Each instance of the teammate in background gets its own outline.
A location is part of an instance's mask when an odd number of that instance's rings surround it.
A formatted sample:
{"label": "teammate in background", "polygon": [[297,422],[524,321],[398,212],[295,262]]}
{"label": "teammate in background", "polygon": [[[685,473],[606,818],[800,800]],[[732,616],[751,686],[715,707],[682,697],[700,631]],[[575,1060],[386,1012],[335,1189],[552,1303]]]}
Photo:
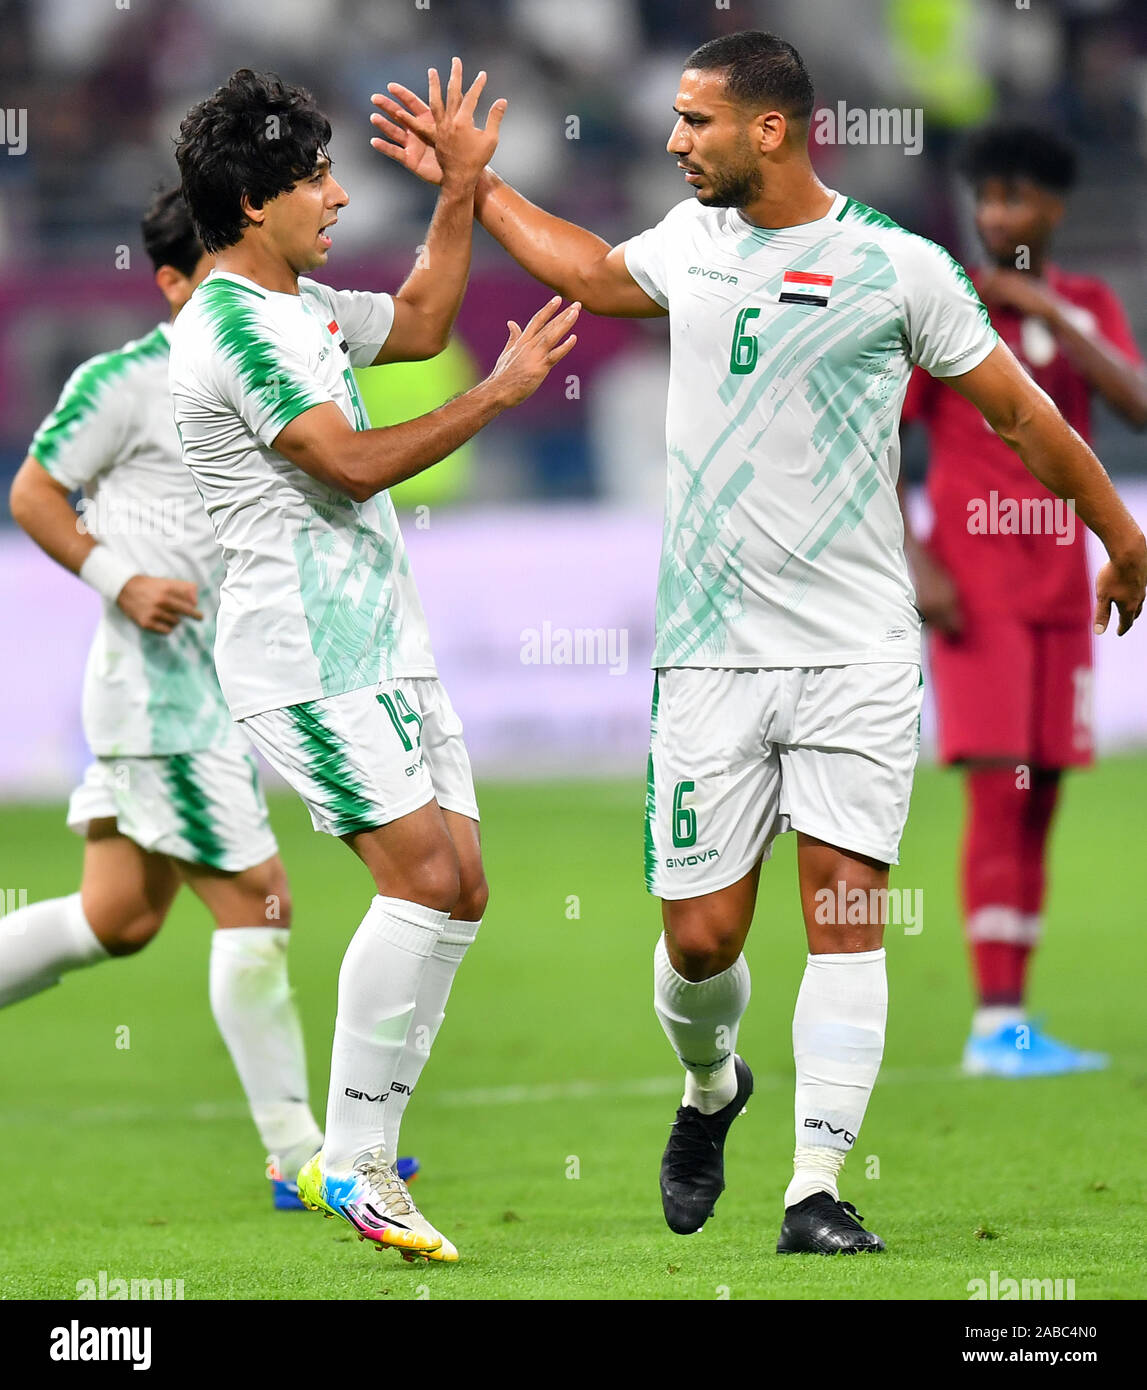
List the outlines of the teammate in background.
{"label": "teammate in background", "polygon": [[[0,920],[0,1007],[57,984],[62,973],[141,950],[159,931],[182,883],[187,883],[215,918],[208,983],[212,1010],[236,1067],[269,1158],[274,1204],[280,1209],[301,1209],[293,1176],[322,1140],[308,1098],[302,1031],[286,975],[291,898],[248,742],[231,722],[211,657],[223,564],[202,501],[182,460],[167,383],[170,322],[165,320],[144,337],[79,365],[36,435],[11,488],[11,515],[46,553],[99,592],[105,603],[87,663],[83,700],[84,732],[95,759],[71,799],[66,820],[86,841],[81,889],[68,897],[34,903]],[[173,322],[211,267],[177,188],[156,196],[142,223],[144,243]],[[83,488],[80,522],[67,498]]]}
{"label": "teammate in background", "polygon": [[328,152],[331,128],[308,92],[244,68],[184,118],[177,147],[183,187],[199,236],[218,261],[174,326],[169,381],[186,461],[202,494],[226,563],[214,656],[230,712],[307,804],[315,828],[344,838],[370,871],[377,893],[347,949],[341,968],[323,1149],[298,1174],[304,1201],[349,1222],[363,1239],[442,1261],[458,1252],[419,1212],[394,1167],[400,1120],[440,1024],[456,969],[477,931],[487,902],[474,789],[458,718],[438,680],[424,617],[387,487],[440,461],[505,409],[527,398],[572,347],[577,305],[560,312],[554,299],[521,331],[516,325],[490,377],[433,412],[390,428],[368,428],[351,367],[432,357],[447,341],[468,277],[476,180],[495,146],[505,103],[495,102],[484,130],[472,120],[485,75],[462,95],[460,62],[454,62],[445,102],[432,78],[445,175],[422,256],[397,294],[337,291],[303,276],[327,261],[333,226],[348,197],[334,178]]}
{"label": "teammate in background", "polygon": [[[1061,505],[1057,524],[1052,495],[984,425],[973,405],[918,371],[910,384],[902,419],[925,425],[931,443],[927,485],[935,522],[927,545],[916,540],[906,517],[905,541],[920,610],[933,631],[929,649],[937,701],[941,760],[963,766],[968,806],[962,869],[963,904],[978,1001],[963,1059],[965,1072],[1006,1076],[1047,1075],[1102,1067],[1108,1059],[1060,1043],[1042,1033],[1025,1015],[1025,987],[1030,956],[1040,938],[1046,890],[1048,842],[1064,770],[1092,762],[1090,593],[1084,531]],[[971,273],[999,335],[1083,439],[1090,439],[1090,399],[1097,393],[1131,425],[1147,426],[1147,380],[1124,311],[1111,289],[1099,279],[1062,272],[1048,258],[1074,175],[1074,153],[1057,135],[1021,125],[1001,125],[982,130],[968,143],[963,170],[974,188],[976,224],[989,264]],[[1005,530],[985,523],[1015,506],[1019,521]]]}
{"label": "teammate in background", "polygon": [[[668,147],[695,193],[652,229],[617,247],[534,206],[488,169],[477,184],[478,219],[528,272],[599,314],[670,317],[672,356],[668,403],[668,502],[659,588],[646,847],[647,882],[664,906],[654,971],[656,1013],[686,1070],[685,1091],[661,1165],[661,1192],[667,1224],[682,1235],[700,1229],[722,1191],[725,1135],[753,1089],[749,1070],[734,1048],[750,991],[742,949],[752,918],[761,864],[780,830],[797,830],[800,894],[810,952],[794,1015],[796,1154],[777,1251],[852,1252],[884,1248],[837,1193],[837,1176],[859,1130],[883,1054],[887,994],[882,936],[888,876],[907,813],[920,711],[919,623],[904,557],[897,494],[899,413],[913,363],[950,382],[1055,493],[1070,497],[1113,557],[1099,576],[1097,618],[1104,626],[1115,602],[1125,632],[1143,605],[1147,545],[1098,462],[998,339],[963,270],[941,249],[817,181],[807,155],[813,87],[797,51],[774,35],[750,31],[707,42],[687,59]],[[428,181],[436,181],[437,114],[404,86],[375,99],[376,148]],[[836,920],[835,905],[861,890],[861,922]]]}

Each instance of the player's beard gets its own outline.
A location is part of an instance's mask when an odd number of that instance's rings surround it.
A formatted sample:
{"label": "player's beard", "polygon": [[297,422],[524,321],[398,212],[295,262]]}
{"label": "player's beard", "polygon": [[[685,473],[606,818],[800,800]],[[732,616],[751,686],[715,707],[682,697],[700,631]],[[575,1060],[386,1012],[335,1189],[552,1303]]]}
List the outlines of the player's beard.
{"label": "player's beard", "polygon": [[698,201],[709,207],[727,207],[742,208],[756,200],[763,190],[763,179],[759,165],[751,156],[747,155],[743,162],[734,167],[729,167],[719,171],[715,170],[710,173],[711,191],[707,194],[698,194]]}

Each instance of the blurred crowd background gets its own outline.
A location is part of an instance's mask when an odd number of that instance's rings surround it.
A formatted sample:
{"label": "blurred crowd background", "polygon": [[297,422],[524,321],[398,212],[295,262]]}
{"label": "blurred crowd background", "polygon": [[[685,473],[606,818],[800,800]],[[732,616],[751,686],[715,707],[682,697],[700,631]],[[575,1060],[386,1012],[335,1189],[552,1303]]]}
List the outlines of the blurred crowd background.
{"label": "blurred crowd background", "polygon": [[[3,308],[0,480],[18,465],[32,430],[74,362],[147,326],[156,314],[136,223],[152,189],[173,177],[172,138],[186,109],[241,65],[268,68],[312,89],[334,125],[333,153],[351,200],[326,274],[332,283],[394,288],[413,256],[432,206],[432,194],[369,148],[369,95],[392,78],[424,91],[426,68],[461,54],[468,73],[489,70],[489,93],[511,99],[496,167],[528,195],[616,242],[657,221],[686,191],[665,145],[682,58],[701,40],[742,27],[769,27],[795,42],[812,70],[820,103],[923,108],[926,124],[923,153],[913,157],[897,147],[813,146],[821,177],[972,260],[977,250],[949,164],[962,132],[995,115],[1032,117],[1068,134],[1081,149],[1083,177],[1058,252],[1063,263],[1107,275],[1128,302],[1141,338],[1147,340],[1147,220],[1142,172],[1147,150],[1147,4],[1133,0],[726,0],[560,0],[0,0],[0,80],[5,108],[28,110],[28,148],[20,158],[0,153],[0,304]],[[658,497],[664,325],[587,324],[575,366],[582,392],[573,403],[554,390],[483,437],[465,488],[478,497]],[[474,285],[461,324],[461,339],[482,369],[496,356],[510,310],[526,310],[543,297],[481,232],[477,237]],[[1141,455],[1133,436],[1104,427],[1104,459],[1117,471],[1135,468]],[[457,388],[455,362],[444,395]]]}
{"label": "blurred crowd background", "polygon": [[[79,683],[96,600],[7,525],[7,484],[68,373],[79,361],[150,329],[162,310],[139,235],[139,217],[153,190],[176,179],[172,143],[184,112],[241,66],[272,70],[312,90],[333,123],[332,157],[349,198],[323,278],[337,286],[394,290],[413,262],[435,195],[370,148],[369,95],[394,79],[424,92],[427,69],[460,54],[468,77],[489,71],[488,96],[510,99],[495,167],[530,197],[616,243],[655,223],[688,192],[665,146],[683,58],[702,40],[741,28],[770,28],[796,43],[813,74],[819,105],[921,109],[924,147],[812,145],[814,163],[826,184],[872,204],[971,263],[978,257],[967,197],[952,169],[965,133],[992,118],[1033,119],[1067,135],[1080,151],[1081,178],[1056,250],[1060,265],[1105,277],[1124,299],[1141,345],[1147,347],[1147,0],[0,0],[0,79],[8,152],[0,145],[0,601],[5,653],[20,652],[22,676],[0,687],[0,796],[66,790],[85,757],[78,718]],[[478,771],[641,769],[647,733],[653,598],[663,485],[667,324],[582,318],[576,351],[526,405],[495,422],[460,456],[407,487],[406,504],[431,503],[433,527],[406,526],[443,674],[465,716]],[[522,321],[548,297],[480,230],[457,340],[445,357],[415,369],[380,368],[362,375],[374,424],[429,411],[489,369],[504,341],[507,317]],[[1139,644],[1102,642],[1096,706],[1101,741],[1107,747],[1147,742],[1141,634]],[[625,631],[628,670],[524,668],[522,633],[548,623]],[[1147,513],[1144,442],[1097,406],[1096,448],[1139,513]],[[14,153],[12,113],[27,112],[27,149]],[[921,455],[908,454],[908,477],[920,477]]]}

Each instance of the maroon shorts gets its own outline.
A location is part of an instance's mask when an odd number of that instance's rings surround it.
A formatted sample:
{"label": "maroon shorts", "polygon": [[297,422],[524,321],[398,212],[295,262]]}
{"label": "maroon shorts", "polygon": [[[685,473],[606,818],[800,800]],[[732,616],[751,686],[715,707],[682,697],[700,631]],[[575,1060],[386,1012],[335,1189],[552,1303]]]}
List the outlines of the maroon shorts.
{"label": "maroon shorts", "polygon": [[1087,625],[1039,626],[1006,615],[964,611],[964,629],[956,639],[933,632],[929,644],[931,682],[937,705],[940,759],[945,763],[996,758],[1050,768],[1085,766],[1093,759],[1092,694],[1092,637]]}

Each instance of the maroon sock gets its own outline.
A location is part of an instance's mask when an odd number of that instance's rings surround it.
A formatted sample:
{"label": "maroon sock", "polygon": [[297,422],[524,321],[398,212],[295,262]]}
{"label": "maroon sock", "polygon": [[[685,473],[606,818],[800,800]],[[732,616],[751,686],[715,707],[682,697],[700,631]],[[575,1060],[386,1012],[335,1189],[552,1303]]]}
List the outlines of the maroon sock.
{"label": "maroon sock", "polygon": [[1032,783],[1024,809],[1022,848],[1023,863],[1022,910],[1027,915],[1036,916],[1042,911],[1046,895],[1047,881],[1046,864],[1050,832],[1057,806],[1061,783],[1061,772],[1056,769],[1035,769],[1032,775]]}
{"label": "maroon sock", "polygon": [[995,941],[978,941],[971,944],[978,995],[978,1003],[982,1006],[1013,1005],[1018,1006],[1022,1004],[1027,959],[1030,952],[1029,946]]}
{"label": "maroon sock", "polygon": [[[1032,792],[1017,785],[1017,774],[1012,767],[973,768],[966,774],[967,810],[963,859],[962,886],[966,922],[982,908],[996,907],[1011,908],[1018,915],[1024,911],[1026,869],[1024,851],[1026,799]],[[1024,974],[1029,947],[1013,939],[969,939],[969,943],[980,1005],[1017,1005],[1022,1002]]]}
{"label": "maroon sock", "polygon": [[[1050,832],[1057,807],[1061,784],[1061,772],[1057,769],[1037,769],[1033,771],[1032,784],[1027,794],[1026,813],[1024,818],[1022,903],[1024,914],[1030,918],[1038,917],[1043,911],[1047,887],[1047,860]],[[1015,967],[1020,999],[1025,998],[1027,973],[1035,943],[1032,939],[1018,947],[1018,961]]]}

